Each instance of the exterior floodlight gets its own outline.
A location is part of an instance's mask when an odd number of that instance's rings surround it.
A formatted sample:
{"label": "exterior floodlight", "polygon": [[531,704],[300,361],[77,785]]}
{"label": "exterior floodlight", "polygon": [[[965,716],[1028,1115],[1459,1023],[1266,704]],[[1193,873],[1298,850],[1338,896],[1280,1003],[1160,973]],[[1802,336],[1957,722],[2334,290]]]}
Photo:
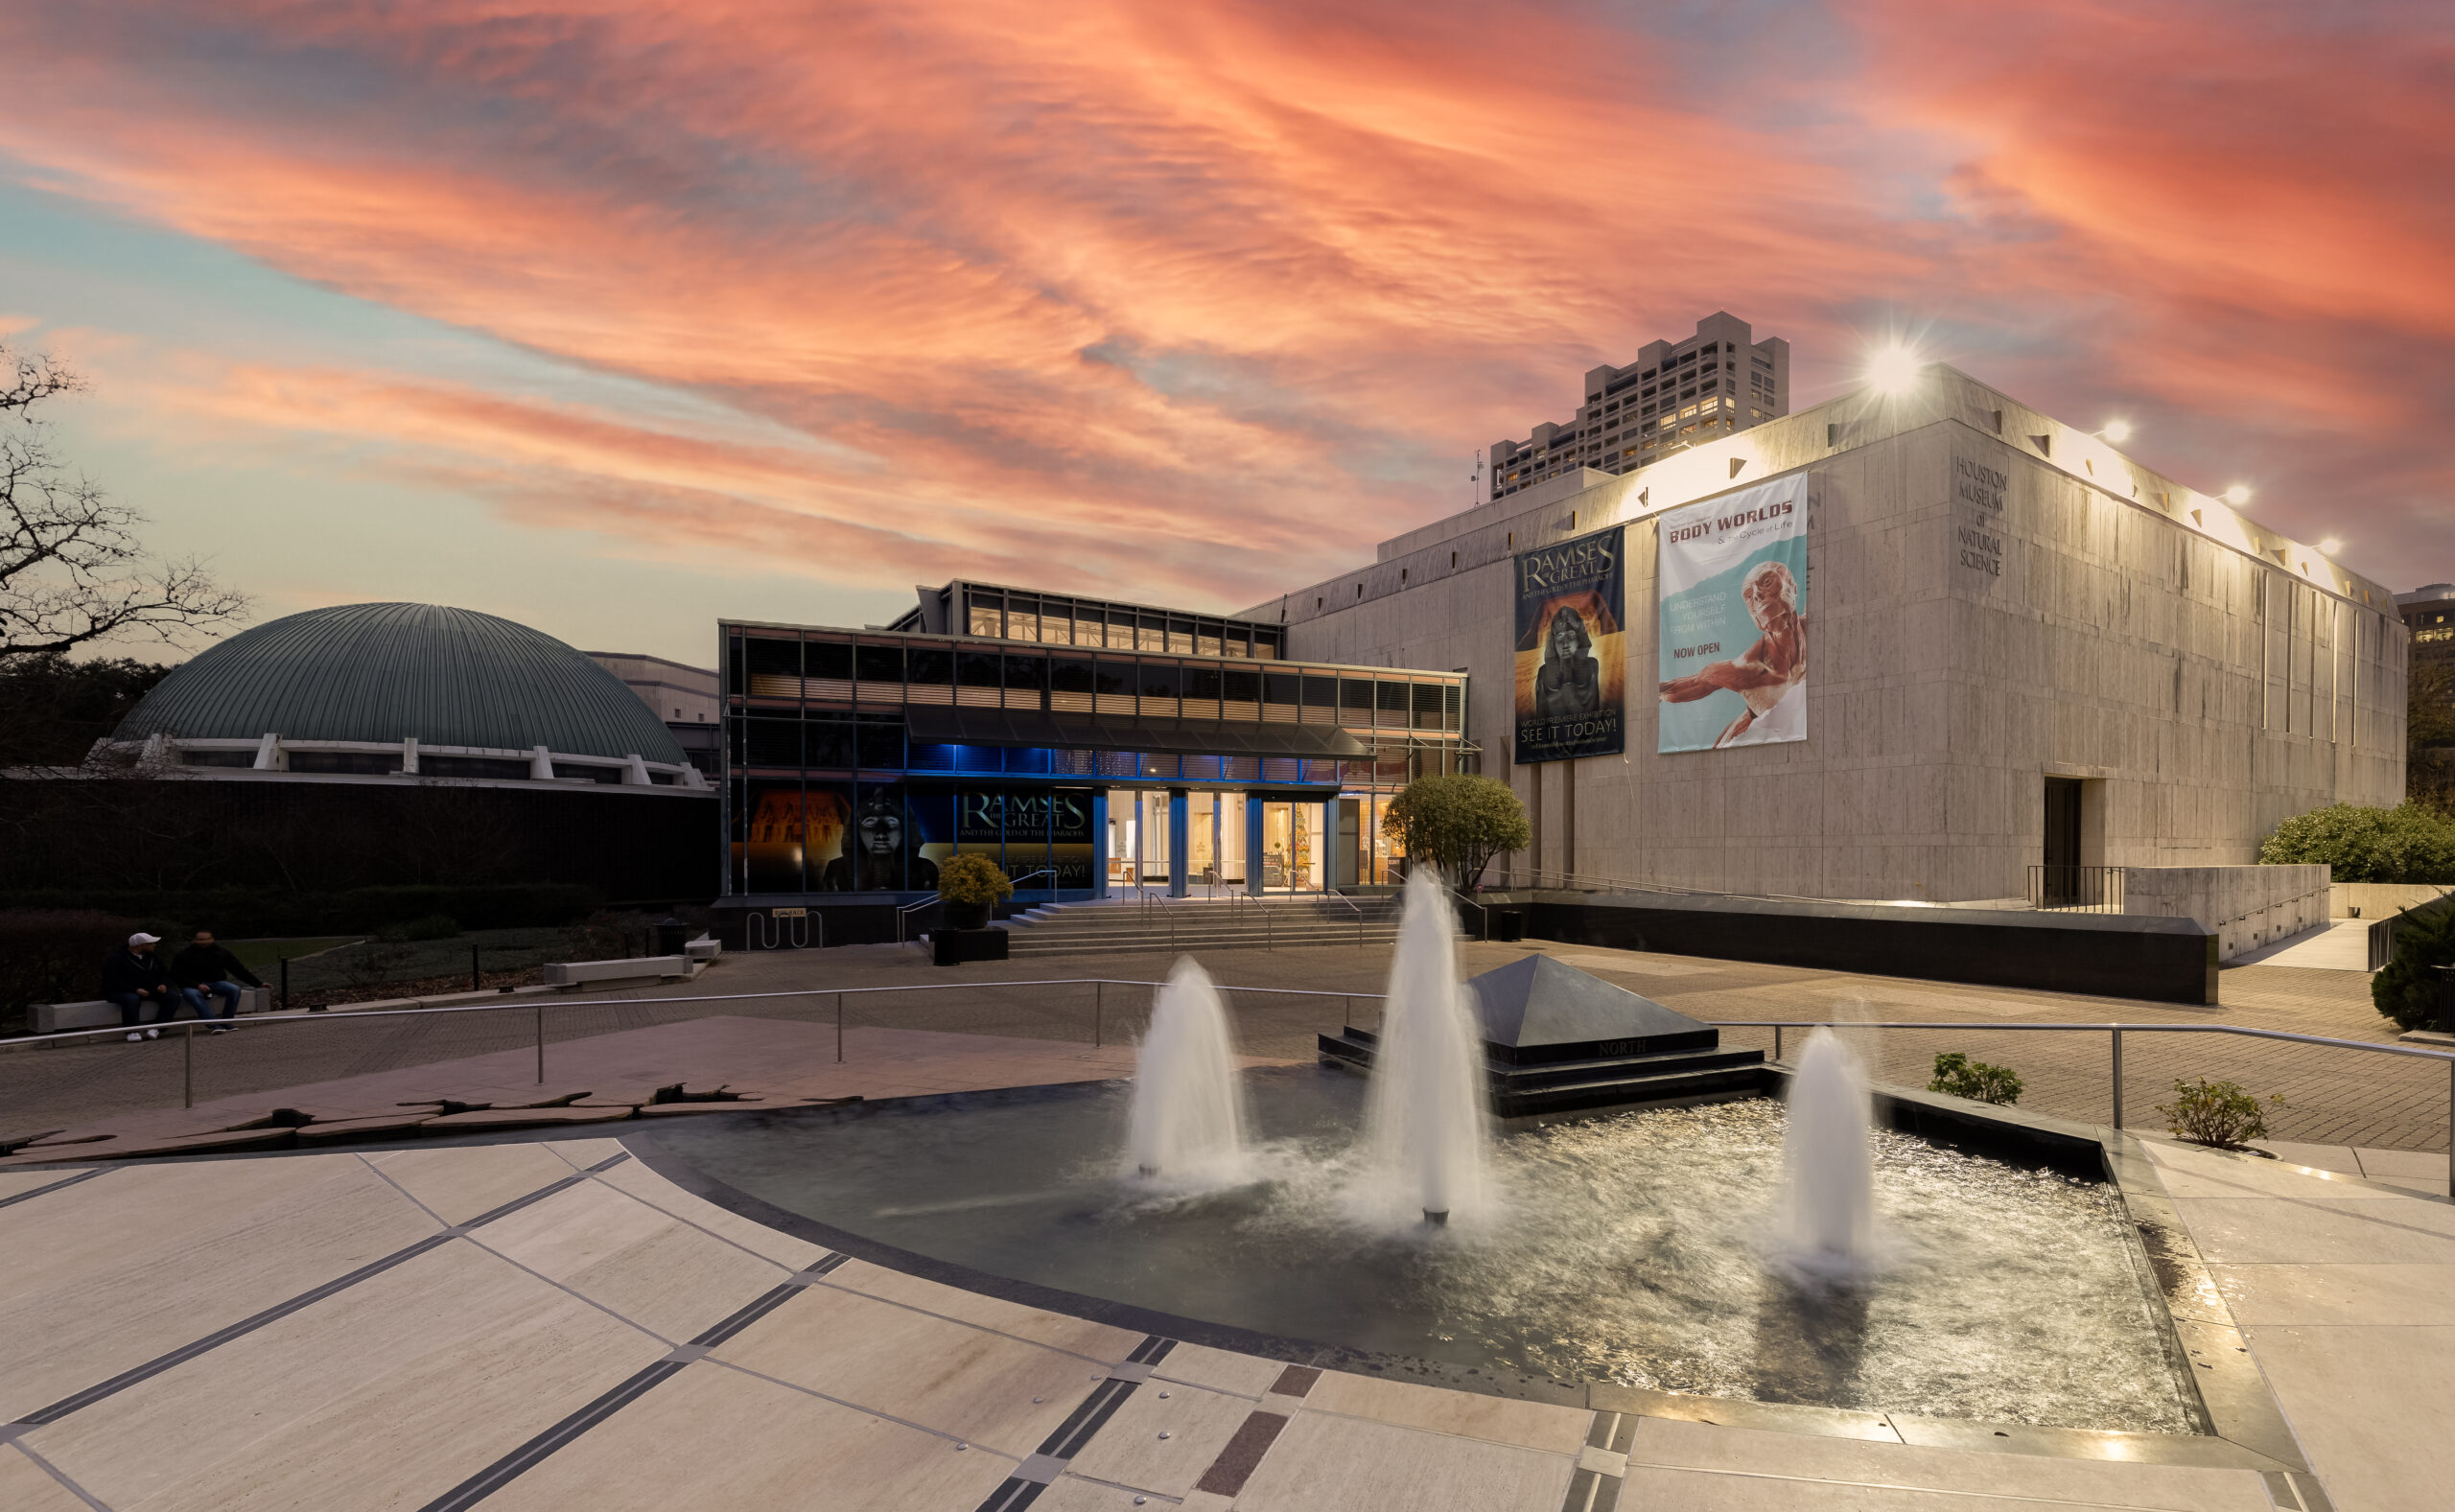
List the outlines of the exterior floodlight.
{"label": "exterior floodlight", "polygon": [[2251,496],[2251,491],[2247,485],[2236,483],[2226,489],[2222,497],[2228,503],[2238,506],[2248,501]]}
{"label": "exterior floodlight", "polygon": [[2323,554],[2332,557],[2341,550],[2342,543],[2338,538],[2329,537],[2322,540],[2318,545],[2318,548]]}
{"label": "exterior floodlight", "polygon": [[2128,422],[2118,419],[2111,421],[2097,433],[2112,444],[2119,445],[2129,440],[2133,429]]}
{"label": "exterior floodlight", "polygon": [[1871,359],[1865,373],[1871,384],[1880,392],[1891,395],[1906,393],[1915,385],[1923,367],[1916,355],[1906,346],[1895,344],[1880,350]]}

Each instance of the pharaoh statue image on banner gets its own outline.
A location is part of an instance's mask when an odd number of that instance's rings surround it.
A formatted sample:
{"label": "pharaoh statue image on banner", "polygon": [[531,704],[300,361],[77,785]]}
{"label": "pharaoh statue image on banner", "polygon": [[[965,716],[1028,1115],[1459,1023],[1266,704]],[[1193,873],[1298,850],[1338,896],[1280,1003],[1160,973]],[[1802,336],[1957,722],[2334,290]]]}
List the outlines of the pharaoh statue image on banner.
{"label": "pharaoh statue image on banner", "polygon": [[1619,754],[1625,750],[1624,530],[1616,527],[1515,557],[1515,762],[1522,764]]}
{"label": "pharaoh statue image on banner", "polygon": [[1730,497],[1666,513],[1659,519],[1658,752],[1672,753],[1806,740],[1808,643],[1806,607],[1810,476],[1771,481]]}

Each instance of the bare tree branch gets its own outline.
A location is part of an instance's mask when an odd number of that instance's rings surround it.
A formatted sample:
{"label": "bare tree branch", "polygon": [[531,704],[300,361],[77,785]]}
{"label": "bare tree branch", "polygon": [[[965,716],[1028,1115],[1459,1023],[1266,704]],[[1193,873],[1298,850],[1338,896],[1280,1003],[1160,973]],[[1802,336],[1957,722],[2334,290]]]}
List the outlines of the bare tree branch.
{"label": "bare tree branch", "polygon": [[80,376],[47,356],[13,356],[0,345],[0,371],[13,370],[12,385],[0,390],[0,416],[13,416],[22,426],[0,432],[0,658],[59,651],[114,637],[139,636],[176,645],[184,632],[237,622],[245,617],[250,597],[215,582],[198,558],[160,560],[146,553],[134,531],[148,520],[139,510],[113,501],[91,480],[68,476],[49,446],[47,429],[34,411],[40,402],[84,386]]}

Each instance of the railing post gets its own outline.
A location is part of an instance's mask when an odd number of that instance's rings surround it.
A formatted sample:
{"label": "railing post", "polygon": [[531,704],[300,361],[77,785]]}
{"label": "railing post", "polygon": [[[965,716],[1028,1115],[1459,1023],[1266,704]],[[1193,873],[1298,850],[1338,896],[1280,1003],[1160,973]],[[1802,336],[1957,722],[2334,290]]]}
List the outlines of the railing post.
{"label": "railing post", "polygon": [[2447,1063],[2449,1074],[2449,1136],[2450,1140],[2448,1173],[2450,1196],[2455,1196],[2455,1058],[2450,1058]]}
{"label": "railing post", "polygon": [[195,1024],[191,1022],[187,1027],[184,1037],[183,1059],[183,1107],[193,1108],[193,1052]]}
{"label": "railing post", "polygon": [[1095,980],[1094,1037],[1095,1049],[1103,1046],[1103,1033],[1102,1024],[1104,1002],[1104,982]]}
{"label": "railing post", "polygon": [[1777,1023],[1774,1027],[1774,1047],[1773,1059],[1778,1062],[1782,1058],[1783,1043],[1783,1026]]}
{"label": "railing post", "polygon": [[835,1058],[837,1063],[843,1063],[844,1058],[844,993],[840,990],[835,993],[835,1025],[836,1031]]}
{"label": "railing post", "polygon": [[282,1011],[286,1012],[291,1009],[291,996],[289,981],[289,970],[290,959],[285,955],[279,959]]}
{"label": "railing post", "polygon": [[482,990],[479,953],[479,947],[475,943],[471,944],[471,989],[473,992]]}
{"label": "railing post", "polygon": [[2122,1031],[2115,1028],[2111,1034],[2112,1094],[2113,1127],[2118,1129],[2123,1127]]}
{"label": "railing post", "polygon": [[535,1029],[536,1082],[541,1085],[545,1082],[545,1066],[544,1006],[542,998],[535,1006]]}

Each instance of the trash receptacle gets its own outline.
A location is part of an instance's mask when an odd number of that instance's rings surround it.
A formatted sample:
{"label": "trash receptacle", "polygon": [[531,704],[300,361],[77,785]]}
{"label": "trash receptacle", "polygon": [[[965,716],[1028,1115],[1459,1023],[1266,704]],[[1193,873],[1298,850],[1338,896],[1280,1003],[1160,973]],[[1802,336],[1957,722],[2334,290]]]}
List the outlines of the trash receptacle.
{"label": "trash receptacle", "polygon": [[683,954],[690,935],[690,926],[673,917],[669,916],[655,926],[657,946],[656,954],[663,956],[674,956]]}
{"label": "trash receptacle", "polygon": [[1509,909],[1498,909],[1491,912],[1490,939],[1495,942],[1519,942],[1524,940],[1525,917],[1523,910]]}

